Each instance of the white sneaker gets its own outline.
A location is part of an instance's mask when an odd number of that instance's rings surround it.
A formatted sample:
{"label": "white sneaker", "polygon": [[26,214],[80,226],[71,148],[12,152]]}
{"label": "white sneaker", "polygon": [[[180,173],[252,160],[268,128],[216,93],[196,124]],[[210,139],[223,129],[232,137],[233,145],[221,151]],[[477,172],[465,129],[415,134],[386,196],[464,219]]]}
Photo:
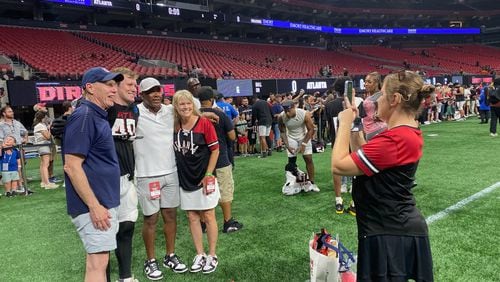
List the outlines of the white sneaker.
{"label": "white sneaker", "polygon": [[214,272],[217,268],[218,264],[218,260],[217,256],[213,256],[209,255],[206,260],[206,262],[204,266],[203,267],[203,274],[208,274]]}
{"label": "white sneaker", "polygon": [[341,187],[341,193],[347,193],[347,184],[342,184]]}
{"label": "white sneaker", "polygon": [[310,191],[316,192],[320,192],[320,191],[319,187],[315,184],[311,184],[309,188]]}
{"label": "white sneaker", "polygon": [[59,185],[58,185],[54,183],[49,183],[47,184],[41,183],[40,186],[45,189],[48,190],[52,189],[56,189],[59,188]]}
{"label": "white sneaker", "polygon": [[195,256],[193,260],[193,263],[190,268],[190,272],[195,273],[200,271],[204,268],[207,258],[205,254],[199,254]]}
{"label": "white sneaker", "polygon": [[132,277],[128,278],[116,280],[116,282],[139,282],[139,280],[134,278],[135,277]]}

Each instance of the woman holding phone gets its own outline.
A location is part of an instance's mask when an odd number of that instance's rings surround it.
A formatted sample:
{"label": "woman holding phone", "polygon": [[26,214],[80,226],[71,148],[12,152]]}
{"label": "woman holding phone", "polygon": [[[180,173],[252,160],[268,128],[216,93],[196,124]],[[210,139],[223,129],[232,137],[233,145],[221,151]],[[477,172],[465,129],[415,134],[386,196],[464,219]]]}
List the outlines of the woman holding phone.
{"label": "woman holding phone", "polygon": [[356,203],[358,232],[358,281],[406,281],[411,278],[417,281],[433,281],[432,259],[427,225],[425,219],[415,205],[415,199],[411,191],[415,175],[422,153],[423,141],[422,134],[414,118],[419,111],[423,100],[431,95],[435,86],[425,84],[417,73],[409,71],[402,71],[386,77],[381,91],[382,95],[378,99],[378,117],[387,123],[388,129],[378,134],[357,150],[349,153],[350,132],[351,124],[356,116],[357,109],[345,98],[347,108],[339,114],[339,126],[337,138],[332,154],[332,170],[334,174],[356,176],[359,185],[353,189],[353,198]]}
{"label": "woman holding phone", "polygon": [[[214,126],[207,118],[200,116],[199,112],[194,108],[194,100],[192,94],[186,90],[182,90],[175,93],[173,101],[175,120],[174,147],[181,190],[180,192],[181,208],[187,211],[192,238],[197,254],[189,271],[194,272],[212,273],[217,269],[218,259],[216,255],[216,245],[218,237],[217,223],[214,209],[218,204],[220,196],[219,188],[213,174],[219,154],[219,147],[217,135]],[[202,218],[207,226],[207,234],[209,249],[208,255],[204,252],[201,224]]]}

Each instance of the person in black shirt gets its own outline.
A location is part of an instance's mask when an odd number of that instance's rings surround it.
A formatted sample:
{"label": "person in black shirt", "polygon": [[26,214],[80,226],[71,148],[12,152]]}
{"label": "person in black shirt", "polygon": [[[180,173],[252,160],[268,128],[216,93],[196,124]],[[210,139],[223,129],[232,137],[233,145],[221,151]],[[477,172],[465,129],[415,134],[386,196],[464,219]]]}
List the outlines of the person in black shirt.
{"label": "person in black shirt", "polygon": [[114,96],[114,105],[108,109],[108,120],[110,124],[120,167],[120,205],[117,212],[119,226],[119,230],[116,235],[117,243],[117,247],[115,253],[118,263],[120,281],[134,281],[131,270],[132,254],[132,242],[135,224],[138,217],[138,211],[137,207],[138,201],[136,190],[133,180],[134,176],[135,162],[132,141],[136,137],[135,132],[138,116],[138,109],[134,103],[137,92],[137,81],[138,75],[134,72],[127,68],[114,68],[113,72],[122,74],[125,78],[118,83],[118,95]]}
{"label": "person in black shirt", "polygon": [[218,109],[214,109],[213,106],[215,95],[214,90],[209,86],[205,86],[198,89],[197,94],[201,104],[200,110],[202,113],[209,112],[216,114],[219,118],[219,122],[214,124],[219,143],[219,154],[216,166],[215,174],[218,180],[221,196],[219,204],[222,210],[224,219],[223,232],[228,233],[238,231],[244,226],[232,217],[232,205],[234,190],[234,181],[232,171],[232,166],[229,157],[229,152],[230,148],[226,144],[235,140],[236,136],[233,124],[229,117],[222,111]]}
{"label": "person in black shirt", "polygon": [[247,131],[248,141],[248,151],[246,151],[250,154],[254,154],[256,141],[256,134],[257,134],[254,129],[252,122],[252,106],[249,106],[249,102],[247,97],[243,97],[241,101],[241,105],[238,110],[240,116],[245,116],[245,118],[247,122],[247,126],[248,132]]}
{"label": "person in black shirt", "polygon": [[272,123],[272,116],[271,109],[266,101],[260,99],[256,96],[254,96],[254,103],[252,106],[252,124],[258,125],[258,133],[260,144],[261,158],[267,157],[270,153],[268,144],[266,139],[269,137]]}
{"label": "person in black shirt", "polygon": [[[338,126],[338,114],[344,110],[344,85],[345,81],[349,80],[349,77],[338,77],[335,81],[332,87],[337,97],[325,104],[325,112],[327,121],[327,125],[329,129],[330,138],[331,142],[333,148],[336,139]],[[335,208],[337,214],[344,214],[344,207],[343,200],[341,194],[341,176],[333,173],[333,182],[335,197]]]}
{"label": "person in black shirt", "polygon": [[421,108],[422,102],[434,92],[434,85],[424,85],[423,79],[416,72],[402,71],[387,76],[382,87],[382,95],[378,100],[378,117],[387,123],[388,129],[380,133],[364,144],[358,150],[351,153],[349,151],[351,125],[356,117],[357,108],[351,106],[349,99],[343,99],[348,108],[339,114],[339,125],[337,138],[332,153],[332,171],[339,175],[357,176],[357,181],[353,189],[353,198],[356,203],[358,234],[358,248],[357,281],[406,281],[410,279],[418,281],[433,281],[432,258],[427,225],[425,219],[416,207],[415,199],[411,190],[414,186],[415,174],[422,154],[423,138],[415,118]]}

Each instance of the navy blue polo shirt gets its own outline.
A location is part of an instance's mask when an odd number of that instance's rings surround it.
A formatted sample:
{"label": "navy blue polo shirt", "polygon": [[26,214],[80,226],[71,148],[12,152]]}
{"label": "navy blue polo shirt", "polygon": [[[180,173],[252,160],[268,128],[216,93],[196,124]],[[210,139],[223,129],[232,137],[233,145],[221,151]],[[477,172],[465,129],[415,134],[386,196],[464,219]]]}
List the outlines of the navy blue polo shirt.
{"label": "navy blue polo shirt", "polygon": [[[112,134],[107,117],[107,112],[96,105],[88,101],[83,101],[80,105],[68,119],[63,140],[63,155],[68,154],[79,155],[84,157],[83,168],[92,190],[101,205],[109,209],[119,206],[120,182],[120,170]],[[65,173],[66,185],[66,196],[68,213],[74,217],[89,212],[89,209],[76,192],[68,176]]]}

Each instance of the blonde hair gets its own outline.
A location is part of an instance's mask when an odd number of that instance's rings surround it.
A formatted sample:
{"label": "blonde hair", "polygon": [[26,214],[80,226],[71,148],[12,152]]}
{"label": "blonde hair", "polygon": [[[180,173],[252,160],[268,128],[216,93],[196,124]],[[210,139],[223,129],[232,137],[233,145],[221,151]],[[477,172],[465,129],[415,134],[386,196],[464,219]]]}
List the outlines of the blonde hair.
{"label": "blonde hair", "polygon": [[[398,93],[402,95],[402,101],[401,103],[403,111],[410,114],[415,114],[420,112],[422,108],[422,102],[434,92],[435,88],[433,85],[425,85],[421,76],[412,71],[400,71],[400,72],[387,75],[384,80],[385,90],[386,94],[391,94]],[[386,95],[387,99],[390,100],[390,95]]]}
{"label": "blonde hair", "polygon": [[200,112],[196,109],[193,96],[188,90],[180,90],[176,92],[175,93],[173,97],[172,104],[174,108],[174,116],[175,124],[178,125],[180,124],[180,116],[178,112],[178,110],[179,104],[182,99],[187,100],[191,102],[193,106],[193,114],[197,116],[200,116]]}
{"label": "blonde hair", "polygon": [[137,80],[139,76],[138,75],[137,73],[126,67],[119,67],[112,69],[112,72],[117,73],[119,73],[123,75],[123,76],[127,76],[133,79]]}

